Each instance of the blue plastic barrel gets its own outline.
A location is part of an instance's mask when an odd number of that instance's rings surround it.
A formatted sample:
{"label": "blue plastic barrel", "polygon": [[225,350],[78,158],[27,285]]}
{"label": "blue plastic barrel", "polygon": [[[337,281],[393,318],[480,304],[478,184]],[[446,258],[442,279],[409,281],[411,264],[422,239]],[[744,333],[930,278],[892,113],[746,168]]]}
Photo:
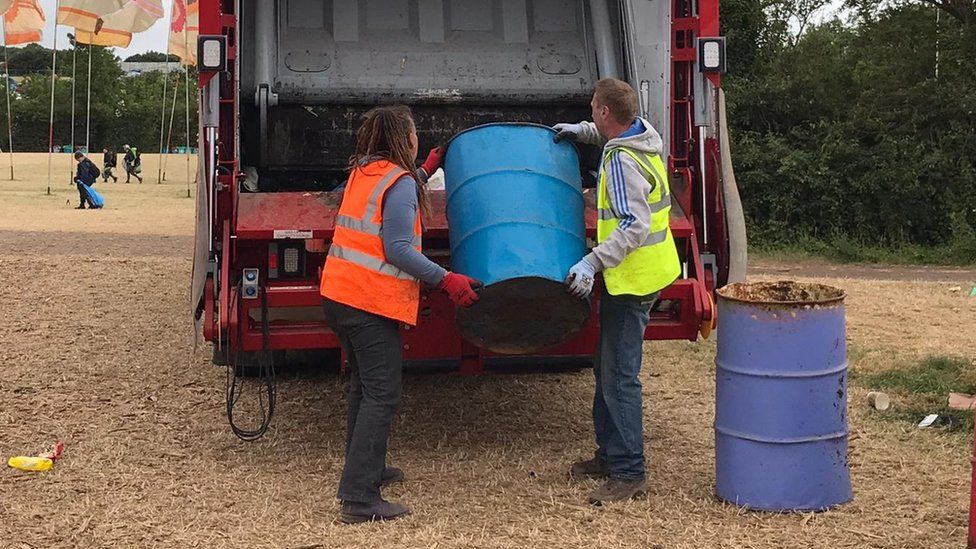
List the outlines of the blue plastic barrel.
{"label": "blue plastic barrel", "polygon": [[722,500],[752,509],[771,511],[820,511],[852,500],[852,491],[847,460],[846,353],[844,291],[829,286],[788,282],[763,282],[728,286],[718,291],[718,345],[716,365],[715,461],[717,496]]}
{"label": "blue plastic barrel", "polygon": [[457,323],[461,334],[472,343],[496,352],[514,354],[536,351],[564,340],[587,323],[590,310],[588,302],[568,295],[563,284],[570,268],[586,254],[584,212],[579,159],[575,147],[567,142],[553,143],[554,131],[549,127],[531,124],[502,123],[478,126],[457,134],[448,145],[444,166],[452,269],[482,281],[486,286],[475,306],[458,310]]}

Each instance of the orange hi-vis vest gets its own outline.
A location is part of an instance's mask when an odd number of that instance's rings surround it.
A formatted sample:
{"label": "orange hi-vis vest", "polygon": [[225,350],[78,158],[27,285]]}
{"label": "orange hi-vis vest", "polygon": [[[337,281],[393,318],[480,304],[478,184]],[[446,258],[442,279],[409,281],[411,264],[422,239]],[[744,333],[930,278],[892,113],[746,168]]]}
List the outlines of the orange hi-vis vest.
{"label": "orange hi-vis vest", "polygon": [[[349,177],[335,223],[334,235],[322,273],[319,294],[329,299],[368,312],[416,326],[420,297],[420,284],[419,280],[387,262],[380,234],[383,216],[383,199],[387,190],[402,176],[409,173],[388,160],[378,160],[353,170]],[[421,251],[421,221],[419,210],[415,218],[413,246]]]}

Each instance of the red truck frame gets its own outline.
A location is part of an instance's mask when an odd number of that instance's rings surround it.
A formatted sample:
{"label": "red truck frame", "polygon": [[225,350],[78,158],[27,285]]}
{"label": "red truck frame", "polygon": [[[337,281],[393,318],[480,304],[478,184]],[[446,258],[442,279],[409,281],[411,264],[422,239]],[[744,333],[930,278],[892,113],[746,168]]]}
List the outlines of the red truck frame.
{"label": "red truck frame", "polygon": [[[217,89],[217,125],[200,126],[200,205],[210,227],[204,236],[198,224],[198,248],[205,238],[210,258],[197,310],[205,339],[215,345],[215,357],[262,350],[339,349],[339,341],[324,321],[314,315],[322,307],[315,267],[320,267],[332,235],[339,197],[335,193],[317,192],[240,193],[239,182],[243,176],[238,151],[237,17],[235,0],[200,0],[200,35],[226,37],[227,69],[216,73],[200,68],[201,101],[211,81]],[[694,79],[699,57],[697,38],[719,36],[718,0],[672,0],[671,45],[671,110],[669,167],[676,204],[670,225],[684,262],[684,275],[664,291],[646,330],[646,340],[695,340],[701,335],[708,336],[715,322],[714,290],[726,282],[729,261],[721,179],[720,145],[714,136],[701,141],[694,120]],[[478,348],[462,339],[455,328],[453,306],[442,292],[424,292],[420,318],[416,327],[403,326],[404,355],[408,363],[454,363],[463,374],[480,374],[489,362],[509,360]],[[565,360],[591,360],[598,338],[597,302],[595,298],[590,324],[566,342],[531,357],[519,357],[544,364]],[[443,191],[432,193],[435,216],[425,224],[424,252],[446,266],[450,261]],[[267,268],[278,269],[280,247],[302,247],[306,278],[271,280],[266,276]],[[258,268],[266,301],[242,298],[242,271],[247,267]],[[591,198],[586,223],[589,236],[594,236],[595,217]],[[718,72],[705,75],[717,89],[720,84]],[[707,246],[702,237],[706,224],[711,237]],[[713,265],[704,264],[703,257],[712,258]]]}

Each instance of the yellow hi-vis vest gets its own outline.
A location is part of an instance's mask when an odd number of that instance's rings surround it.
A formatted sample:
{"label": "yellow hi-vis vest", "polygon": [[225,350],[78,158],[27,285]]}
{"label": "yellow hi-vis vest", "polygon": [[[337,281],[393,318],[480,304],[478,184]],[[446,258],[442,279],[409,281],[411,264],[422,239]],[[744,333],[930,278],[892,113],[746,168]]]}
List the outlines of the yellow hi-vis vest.
{"label": "yellow hi-vis vest", "polygon": [[652,294],[665,288],[678,278],[681,271],[680,262],[669,224],[671,198],[665,167],[659,155],[650,155],[623,147],[615,147],[605,152],[598,185],[597,204],[598,211],[597,232],[597,243],[603,242],[617,228],[619,221],[612,209],[608,194],[607,177],[608,164],[614,153],[628,154],[645,171],[645,176],[652,186],[652,190],[647,199],[651,211],[650,232],[642,246],[629,254],[618,266],[605,269],[603,273],[606,289],[610,295],[627,294],[641,296]]}

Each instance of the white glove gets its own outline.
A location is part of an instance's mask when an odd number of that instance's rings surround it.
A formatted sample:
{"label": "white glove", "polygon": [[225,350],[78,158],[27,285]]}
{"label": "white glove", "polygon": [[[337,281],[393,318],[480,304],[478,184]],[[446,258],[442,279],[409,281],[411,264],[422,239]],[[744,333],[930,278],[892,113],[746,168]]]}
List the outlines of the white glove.
{"label": "white glove", "polygon": [[567,138],[573,141],[577,140],[582,130],[582,125],[578,123],[559,123],[552,127],[557,133],[554,137],[554,142],[559,142]]}
{"label": "white glove", "polygon": [[585,257],[571,268],[565,282],[568,287],[568,291],[573,295],[580,298],[587,298],[592,291],[596,269]]}

